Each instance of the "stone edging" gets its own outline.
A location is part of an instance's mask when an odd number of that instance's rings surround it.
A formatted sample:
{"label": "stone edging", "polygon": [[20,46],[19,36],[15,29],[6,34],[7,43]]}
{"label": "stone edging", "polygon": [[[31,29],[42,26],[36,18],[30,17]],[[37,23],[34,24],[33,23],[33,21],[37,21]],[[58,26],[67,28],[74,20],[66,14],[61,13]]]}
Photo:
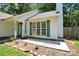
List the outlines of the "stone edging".
{"label": "stone edging", "polygon": [[26,49],[28,50],[26,50],[21,48],[17,48],[17,46],[13,46],[6,42],[5,44],[11,47],[16,48],[24,52],[30,52],[31,54],[31,56],[47,56],[45,55],[39,55],[35,52],[33,52],[33,50]]}

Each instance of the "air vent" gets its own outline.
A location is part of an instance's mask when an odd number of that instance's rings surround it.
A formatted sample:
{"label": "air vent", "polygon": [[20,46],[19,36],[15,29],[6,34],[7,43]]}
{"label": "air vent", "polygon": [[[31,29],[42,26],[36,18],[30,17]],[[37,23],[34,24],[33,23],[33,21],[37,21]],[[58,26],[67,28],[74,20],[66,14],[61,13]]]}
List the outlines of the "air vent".
{"label": "air vent", "polygon": [[58,10],[56,13],[60,13]]}

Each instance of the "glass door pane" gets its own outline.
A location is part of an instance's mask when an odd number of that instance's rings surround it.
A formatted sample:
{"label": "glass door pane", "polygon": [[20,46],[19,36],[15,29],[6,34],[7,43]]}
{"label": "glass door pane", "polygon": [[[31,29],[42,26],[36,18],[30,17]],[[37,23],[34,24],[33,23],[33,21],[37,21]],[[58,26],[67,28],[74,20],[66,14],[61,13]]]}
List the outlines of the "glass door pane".
{"label": "glass door pane", "polygon": [[32,35],[36,35],[36,23],[34,21],[33,26],[32,31],[33,29]]}
{"label": "glass door pane", "polygon": [[42,29],[42,35],[45,36],[46,36],[46,29]]}
{"label": "glass door pane", "polygon": [[40,35],[40,22],[37,22],[37,35]]}
{"label": "glass door pane", "polygon": [[42,29],[46,29],[46,22],[42,22]]}

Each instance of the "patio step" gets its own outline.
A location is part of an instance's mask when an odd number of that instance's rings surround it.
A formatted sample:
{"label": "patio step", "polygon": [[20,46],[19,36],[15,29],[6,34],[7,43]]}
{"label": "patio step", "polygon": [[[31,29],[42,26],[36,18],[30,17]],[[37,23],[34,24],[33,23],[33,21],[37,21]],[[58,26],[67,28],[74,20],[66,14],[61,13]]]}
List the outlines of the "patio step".
{"label": "patio step", "polygon": [[57,37],[59,38],[57,39],[47,38],[43,38],[31,37],[25,37],[20,39],[32,39],[36,40],[34,39],[39,40],[46,40],[57,41],[64,41],[64,38]]}
{"label": "patio step", "polygon": [[[35,44],[42,46],[48,47],[51,48],[57,49],[65,51],[70,51],[70,50],[66,43],[61,41],[62,42],[58,41],[59,42],[48,40],[36,40],[32,39],[28,39],[26,40],[22,40],[22,41]],[[55,45],[55,43],[56,43],[56,44]]]}

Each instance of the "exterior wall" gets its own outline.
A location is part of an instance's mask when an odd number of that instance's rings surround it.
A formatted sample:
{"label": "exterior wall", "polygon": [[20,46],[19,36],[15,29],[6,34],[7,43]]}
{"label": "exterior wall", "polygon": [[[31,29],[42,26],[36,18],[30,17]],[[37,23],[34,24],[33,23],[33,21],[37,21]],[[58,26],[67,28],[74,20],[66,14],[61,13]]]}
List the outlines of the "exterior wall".
{"label": "exterior wall", "polygon": [[63,37],[63,7],[62,3],[57,3],[56,6],[56,10],[57,12],[58,10],[60,15],[58,16],[57,23],[57,27],[58,33],[58,37]]}
{"label": "exterior wall", "polygon": [[13,21],[7,22],[9,21],[0,21],[0,37],[11,36],[13,36]]}
{"label": "exterior wall", "polygon": [[23,22],[22,27],[22,37],[25,37],[26,36],[25,29],[25,22]]}
{"label": "exterior wall", "polygon": [[50,20],[50,34],[51,38],[57,39],[58,35],[57,37],[58,30],[57,32],[57,18],[52,18],[52,20]]}
{"label": "exterior wall", "polygon": [[30,22],[28,21],[26,21],[26,31],[25,36],[29,36],[30,34]]}
{"label": "exterior wall", "polygon": [[50,37],[44,36],[33,36],[35,37],[48,38],[57,39],[58,35],[57,37],[57,17],[47,17],[49,18],[44,18],[31,20],[26,21],[26,29],[27,33],[26,31],[26,36],[30,36],[30,22],[38,22],[50,20]]}
{"label": "exterior wall", "polygon": [[18,36],[17,32],[18,34],[18,22],[16,20],[14,23],[14,35],[15,39],[17,35]]}

